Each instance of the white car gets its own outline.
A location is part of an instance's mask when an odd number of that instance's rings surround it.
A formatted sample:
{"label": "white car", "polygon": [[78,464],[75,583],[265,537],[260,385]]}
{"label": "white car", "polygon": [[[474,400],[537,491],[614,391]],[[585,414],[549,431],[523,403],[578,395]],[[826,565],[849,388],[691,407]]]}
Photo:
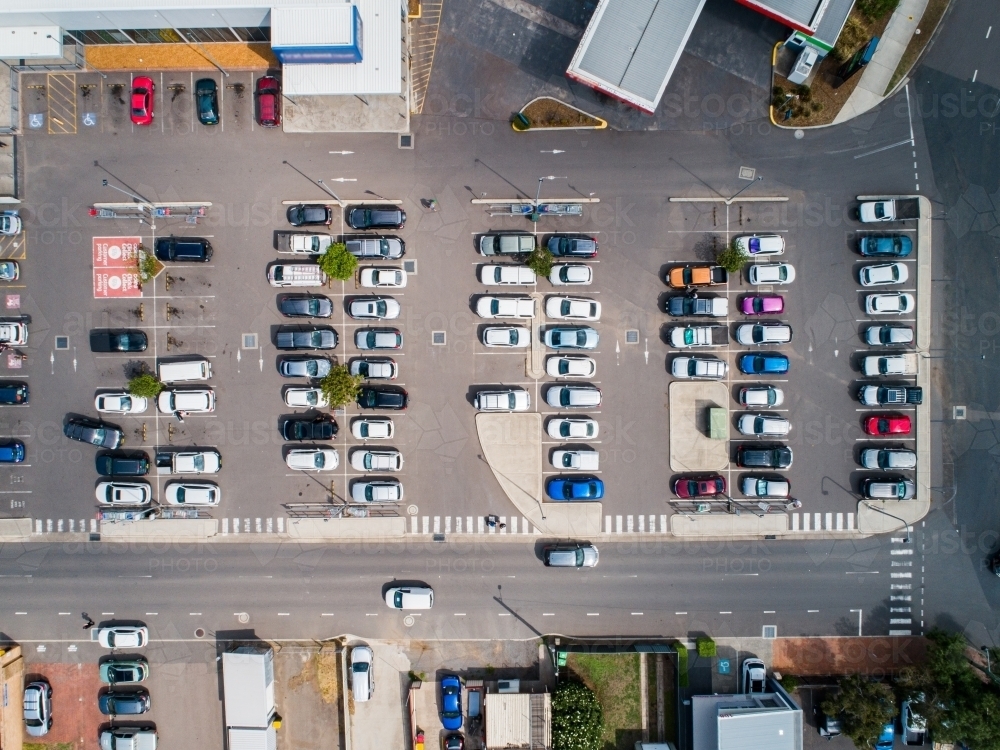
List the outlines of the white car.
{"label": "white car", "polygon": [[525,266],[508,264],[500,265],[491,264],[482,266],[480,270],[480,281],[487,285],[532,285],[536,283],[536,275],[533,270]]}
{"label": "white car", "polygon": [[886,345],[903,345],[912,343],[914,339],[912,327],[888,324],[884,325],[869,326],[864,333],[864,339],[866,343],[873,346]]}
{"label": "white car", "polygon": [[22,222],[17,211],[5,211],[0,214],[0,234],[9,236],[19,234],[22,230]]}
{"label": "white car", "polygon": [[752,256],[765,255],[778,255],[783,254],[785,247],[784,238],[778,234],[752,234],[735,237],[733,241],[735,246],[744,252]]}
{"label": "white car", "polygon": [[393,360],[388,358],[384,359],[362,358],[351,360],[349,370],[352,376],[360,376],[370,380],[394,380],[398,375],[398,364]]}
{"label": "white car", "polygon": [[766,677],[766,668],[764,662],[757,658],[749,658],[744,660],[742,667],[742,690],[744,694],[759,693],[764,693]]}
{"label": "white car", "polygon": [[590,299],[561,296],[554,296],[547,299],[545,305],[545,313],[550,318],[564,320],[599,321],[601,313],[601,303]]}
{"label": "white car", "polygon": [[401,501],[403,497],[403,486],[397,479],[386,479],[384,480],[356,480],[351,487],[351,496],[353,501],[357,503],[396,503]]}
{"label": "white car", "polygon": [[150,485],[144,482],[112,482],[100,482],[97,486],[95,492],[96,499],[101,505],[122,506],[144,506],[150,504],[152,497],[152,493]]}
{"label": "white car", "polygon": [[28,338],[28,327],[25,323],[17,322],[4,322],[0,324],[0,342],[15,345],[23,345],[27,344]]}
{"label": "white car", "polygon": [[593,271],[591,266],[583,264],[558,264],[553,266],[549,276],[550,283],[557,286],[566,285],[590,285],[593,280]]}
{"label": "white car", "polygon": [[432,589],[428,587],[395,587],[387,590],[385,594],[385,602],[390,608],[404,610],[416,610],[431,609],[434,602],[434,594]]}
{"label": "white car", "polygon": [[302,448],[289,450],[286,456],[286,464],[290,469],[304,471],[327,471],[336,469],[339,465],[339,454],[337,450],[332,448]]}
{"label": "white car", "polygon": [[557,408],[595,408],[601,405],[602,397],[600,389],[594,386],[586,385],[556,385],[548,388],[545,398],[548,405]]}
{"label": "white car", "polygon": [[507,389],[500,391],[481,391],[475,395],[474,404],[479,411],[512,411],[517,412],[530,410],[530,396],[528,392],[522,389]]}
{"label": "white car", "polygon": [[742,415],[737,422],[737,427],[741,434],[753,436],[766,436],[770,437],[787,435],[791,429],[791,425],[788,419],[760,414],[751,413]]}
{"label": "white car", "polygon": [[217,474],[221,468],[221,455],[216,450],[203,450],[205,451],[181,452],[175,453],[171,455],[173,471],[182,474]]}
{"label": "white car", "polygon": [[916,468],[917,456],[914,451],[901,449],[883,449],[872,448],[861,451],[860,462],[863,467],[870,469],[895,470],[906,470]]}
{"label": "white car", "polygon": [[757,264],[749,266],[748,279],[750,284],[757,285],[784,284],[789,284],[793,282],[795,278],[795,271],[794,267],[786,263],[772,263],[770,264]]}
{"label": "white car", "polygon": [[350,460],[352,467],[356,470],[365,472],[378,471],[387,471],[392,472],[401,470],[403,465],[403,457],[399,451],[391,449],[380,450],[364,449],[358,449],[352,452]]}
{"label": "white car", "polygon": [[790,485],[788,481],[779,477],[772,477],[748,475],[743,478],[740,484],[742,493],[749,497],[774,498],[788,498],[790,491]]}
{"label": "white car", "polygon": [[521,327],[511,326],[504,326],[500,327],[488,327],[483,330],[482,339],[484,346],[491,347],[522,348],[530,346],[531,335],[529,330]]}
{"label": "white car", "polygon": [[778,323],[746,323],[738,326],[736,330],[736,338],[739,343],[745,345],[772,344],[782,344],[790,342],[792,337],[792,330],[789,325]]}
{"label": "white car", "polygon": [[287,406],[295,408],[311,408],[316,407],[323,408],[329,405],[320,388],[291,387],[285,390],[284,395],[284,402]]}
{"label": "white car", "polygon": [[367,418],[359,418],[352,421],[351,427],[352,435],[357,439],[361,440],[384,439],[391,439],[394,435],[394,426],[391,418],[375,417],[369,417]]}
{"label": "white car", "polygon": [[98,412],[118,414],[136,414],[145,412],[148,407],[148,399],[144,397],[135,397],[125,392],[101,393],[95,399],[95,407]]}
{"label": "white car", "polygon": [[128,649],[143,648],[148,644],[149,638],[148,629],[144,626],[137,626],[117,625],[119,626],[103,627],[97,630],[96,639],[101,646],[108,649]]}
{"label": "white car", "polygon": [[752,407],[775,407],[782,404],[784,398],[783,391],[779,388],[767,385],[761,386],[750,386],[741,388],[739,394],[739,403],[745,406]]}
{"label": "white car", "polygon": [[546,426],[546,431],[549,437],[562,440],[571,440],[596,438],[599,433],[599,425],[595,420],[585,417],[550,418]]}
{"label": "white car", "polygon": [[355,702],[367,702],[372,696],[374,689],[374,681],[373,677],[374,659],[371,647],[358,645],[351,649],[350,669],[352,696]]}
{"label": "white car", "polygon": [[317,255],[325,253],[328,248],[334,243],[334,238],[329,235],[323,234],[305,234],[295,233],[288,236],[288,253],[303,255]]}
{"label": "white car", "polygon": [[862,286],[874,286],[905,283],[908,279],[908,269],[906,264],[897,262],[885,264],[872,265],[862,267],[859,273],[859,279]]}
{"label": "white car", "polygon": [[404,288],[407,284],[407,275],[404,270],[396,268],[382,267],[370,267],[361,270],[359,278],[361,286],[367,288]]}
{"label": "white car", "polygon": [[534,300],[528,297],[519,298],[509,297],[483,296],[476,301],[476,312],[483,319],[512,318],[528,319],[534,317]]}
{"label": "white car", "polygon": [[592,358],[584,356],[560,355],[562,356],[550,356],[546,362],[546,371],[549,376],[558,378],[565,377],[593,377],[596,372],[596,361]]}
{"label": "white car", "polygon": [[348,314],[354,319],[374,319],[378,320],[399,318],[401,307],[396,299],[385,297],[360,297],[351,300],[348,309]]}
{"label": "white car", "polygon": [[912,313],[915,307],[915,300],[913,295],[909,293],[900,293],[886,293],[867,295],[865,301],[866,312],[871,315],[886,314],[901,314]]}
{"label": "white car", "polygon": [[175,482],[167,485],[165,492],[166,502],[171,505],[206,506],[218,506],[221,499],[221,491],[217,485],[210,483],[197,483]]}
{"label": "white car", "polygon": [[213,389],[179,391],[169,390],[161,391],[157,399],[157,405],[160,412],[165,413],[183,412],[188,413],[207,413],[215,411],[216,399]]}
{"label": "white car", "polygon": [[591,450],[557,450],[552,453],[551,460],[552,466],[559,469],[566,469],[574,471],[595,471],[599,469],[599,452]]}
{"label": "white car", "polygon": [[728,364],[724,361],[712,358],[694,357],[676,357],[671,364],[671,373],[674,377],[681,378],[720,379],[725,377],[728,371]]}

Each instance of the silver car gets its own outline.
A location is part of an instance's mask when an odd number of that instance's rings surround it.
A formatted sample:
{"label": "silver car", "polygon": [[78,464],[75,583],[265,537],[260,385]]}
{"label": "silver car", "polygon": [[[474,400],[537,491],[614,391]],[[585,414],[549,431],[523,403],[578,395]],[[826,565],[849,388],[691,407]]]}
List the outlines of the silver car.
{"label": "silver car", "polygon": [[52,727],[51,705],[52,689],[46,681],[35,681],[27,684],[24,689],[23,698],[23,715],[26,733],[33,737],[40,737],[46,735]]}
{"label": "silver car", "polygon": [[399,317],[401,308],[398,301],[390,297],[358,297],[350,301],[348,313],[353,319],[395,319]]}
{"label": "silver car", "polygon": [[373,669],[374,665],[374,659],[372,649],[367,646],[355,646],[351,651],[351,668],[350,673],[351,679],[352,695],[355,702],[366,702],[372,697],[374,689]]}
{"label": "silver car", "polygon": [[543,560],[545,565],[549,567],[567,567],[571,568],[594,567],[598,564],[599,556],[597,548],[588,543],[579,543],[575,544],[561,544],[545,547],[543,551]]}

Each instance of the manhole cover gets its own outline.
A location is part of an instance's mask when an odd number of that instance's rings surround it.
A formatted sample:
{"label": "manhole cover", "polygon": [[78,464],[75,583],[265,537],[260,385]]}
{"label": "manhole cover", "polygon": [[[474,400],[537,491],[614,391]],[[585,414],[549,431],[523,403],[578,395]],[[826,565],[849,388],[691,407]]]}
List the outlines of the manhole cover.
{"label": "manhole cover", "polygon": [[55,349],[60,350],[69,350],[69,336],[55,336]]}
{"label": "manhole cover", "polygon": [[626,330],[626,344],[637,344],[639,340],[639,331],[634,329]]}
{"label": "manhole cover", "polygon": [[416,516],[418,512],[418,506],[414,505],[408,505],[407,508],[407,513],[412,516]]}
{"label": "manhole cover", "polygon": [[195,637],[198,638],[202,638],[205,636],[206,632],[203,628],[197,628],[194,632]]}
{"label": "manhole cover", "polygon": [[258,337],[256,333],[242,333],[242,348],[246,350],[251,349],[258,349]]}
{"label": "manhole cover", "polygon": [[242,612],[237,614],[238,621],[243,624],[248,623],[250,618],[248,613]]}
{"label": "manhole cover", "polygon": [[411,627],[415,622],[415,618],[410,615],[406,615],[403,620],[403,624],[407,627]]}
{"label": "manhole cover", "polygon": [[446,345],[446,331],[432,331],[432,345]]}

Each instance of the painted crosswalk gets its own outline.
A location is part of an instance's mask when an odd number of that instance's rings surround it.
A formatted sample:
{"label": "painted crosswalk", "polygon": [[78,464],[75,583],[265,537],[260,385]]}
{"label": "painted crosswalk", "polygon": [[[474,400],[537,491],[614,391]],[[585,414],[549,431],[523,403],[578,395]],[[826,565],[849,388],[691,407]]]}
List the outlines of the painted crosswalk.
{"label": "painted crosswalk", "polygon": [[889,636],[912,635],[914,627],[913,612],[913,586],[914,550],[912,537],[908,534],[903,537],[892,537],[890,552],[890,579]]}

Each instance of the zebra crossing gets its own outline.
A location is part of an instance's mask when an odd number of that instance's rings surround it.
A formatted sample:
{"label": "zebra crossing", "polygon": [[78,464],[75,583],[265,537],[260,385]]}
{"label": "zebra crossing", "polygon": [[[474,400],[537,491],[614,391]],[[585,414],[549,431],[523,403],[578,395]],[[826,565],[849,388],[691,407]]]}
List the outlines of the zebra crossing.
{"label": "zebra crossing", "polygon": [[915,556],[912,537],[891,537],[890,558],[890,603],[889,636],[913,635],[913,596],[914,560]]}

